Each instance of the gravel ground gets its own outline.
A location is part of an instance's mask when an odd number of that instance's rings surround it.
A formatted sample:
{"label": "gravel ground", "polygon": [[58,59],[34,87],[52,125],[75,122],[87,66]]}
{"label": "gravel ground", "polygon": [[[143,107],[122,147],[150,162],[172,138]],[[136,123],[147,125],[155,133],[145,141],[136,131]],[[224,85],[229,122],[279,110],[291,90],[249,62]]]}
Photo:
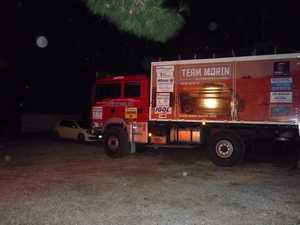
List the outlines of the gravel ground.
{"label": "gravel ground", "polygon": [[192,150],[153,151],[116,160],[109,159],[104,155],[101,146],[96,144],[78,144],[73,142],[29,139],[11,143],[1,144],[0,155],[0,224],[29,225],[145,225],[233,225],[238,224],[261,225],[300,225],[300,170],[289,170],[280,164],[264,160],[247,161],[244,165],[232,168],[223,168],[215,166],[207,160],[203,152]]}

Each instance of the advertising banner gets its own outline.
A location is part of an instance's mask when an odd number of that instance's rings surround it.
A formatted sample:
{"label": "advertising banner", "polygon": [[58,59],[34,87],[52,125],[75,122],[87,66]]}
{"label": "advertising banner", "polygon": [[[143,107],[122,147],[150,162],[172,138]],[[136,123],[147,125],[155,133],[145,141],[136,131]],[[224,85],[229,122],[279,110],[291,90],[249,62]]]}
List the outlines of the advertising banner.
{"label": "advertising banner", "polygon": [[272,91],[291,91],[292,89],[293,81],[291,77],[287,77],[289,78],[271,78],[271,83]]}
{"label": "advertising banner", "polygon": [[173,92],[174,90],[174,66],[160,66],[156,68],[156,82],[157,92]]}
{"label": "advertising banner", "polygon": [[188,65],[179,66],[177,76],[177,93],[179,101],[177,107],[178,117],[188,119],[229,119],[231,114],[231,103],[233,95],[233,79],[233,65],[229,63],[224,64],[212,64]]}
{"label": "advertising banner", "polygon": [[235,122],[239,121],[255,123],[259,123],[266,122],[270,123],[285,122],[293,122],[295,118],[296,107],[300,108],[300,73],[299,58],[289,58],[285,56],[281,58],[277,56],[259,56],[239,57],[223,59],[200,60],[186,60],[174,61],[174,65],[170,65],[172,62],[153,64],[152,95],[151,119],[158,119],[184,121],[194,121]]}
{"label": "advertising banner", "polygon": [[273,103],[291,103],[293,102],[292,98],[293,94],[292,92],[271,92],[270,97],[270,102]]}
{"label": "advertising banner", "polygon": [[283,116],[287,116],[291,113],[292,107],[289,105],[271,105],[271,116],[274,117]]}
{"label": "advertising banner", "polygon": [[102,120],[103,116],[103,107],[93,107],[92,110],[92,118],[95,120]]}
{"label": "advertising banner", "polygon": [[289,76],[289,72],[290,66],[289,61],[283,61],[285,62],[279,61],[281,62],[274,62],[273,76]]}
{"label": "advertising banner", "polygon": [[172,112],[172,108],[170,106],[170,93],[157,93],[156,100],[156,102],[155,113],[160,114],[171,114]]}
{"label": "advertising banner", "polygon": [[125,116],[124,114],[125,119],[130,120],[136,120],[138,116],[138,111],[136,107],[132,107],[128,108],[125,108],[125,112],[124,110]]}

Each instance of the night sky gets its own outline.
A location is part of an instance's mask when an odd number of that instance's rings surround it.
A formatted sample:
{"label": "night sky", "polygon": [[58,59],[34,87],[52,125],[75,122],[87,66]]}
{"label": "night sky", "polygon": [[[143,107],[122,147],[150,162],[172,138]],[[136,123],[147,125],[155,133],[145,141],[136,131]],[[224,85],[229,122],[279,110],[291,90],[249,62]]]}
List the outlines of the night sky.
{"label": "night sky", "polygon": [[[91,85],[95,77],[96,70],[102,74],[118,74],[149,73],[149,67],[151,60],[161,59],[192,58],[199,58],[231,56],[233,48],[236,55],[250,55],[254,48],[258,54],[271,54],[276,46],[277,52],[294,52],[300,49],[300,19],[299,8],[295,1],[275,1],[271,3],[257,0],[249,1],[240,1],[236,0],[226,1],[209,0],[209,1],[189,0],[190,12],[184,14],[186,21],[184,28],[173,39],[163,44],[145,40],[117,30],[113,25],[90,14],[80,0],[66,0],[62,1],[44,0],[40,1],[28,0],[20,0],[16,3],[9,3],[1,8],[1,43],[0,47],[1,101],[6,103],[7,111],[17,111],[43,113],[72,113],[77,112],[88,113]],[[40,48],[36,46],[36,39],[40,36],[46,36],[49,42],[47,48]],[[170,7],[176,7],[179,1],[169,1]]]}

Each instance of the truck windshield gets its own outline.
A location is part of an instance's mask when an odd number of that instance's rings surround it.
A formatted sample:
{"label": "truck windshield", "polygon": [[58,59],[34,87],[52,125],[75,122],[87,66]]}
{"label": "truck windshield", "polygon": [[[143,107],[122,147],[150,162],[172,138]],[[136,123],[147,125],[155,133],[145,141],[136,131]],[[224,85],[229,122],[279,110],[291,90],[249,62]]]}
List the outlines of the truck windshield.
{"label": "truck windshield", "polygon": [[109,99],[118,98],[120,97],[121,89],[121,85],[119,84],[101,84],[96,86],[96,101],[99,101],[105,99]]}

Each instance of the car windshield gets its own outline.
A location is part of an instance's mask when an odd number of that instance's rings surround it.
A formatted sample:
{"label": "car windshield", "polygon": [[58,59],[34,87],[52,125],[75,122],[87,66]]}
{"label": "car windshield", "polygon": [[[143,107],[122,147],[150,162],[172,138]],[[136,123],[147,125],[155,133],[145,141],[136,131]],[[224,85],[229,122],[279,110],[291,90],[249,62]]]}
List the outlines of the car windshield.
{"label": "car windshield", "polygon": [[78,125],[82,128],[89,128],[90,126],[90,122],[88,121],[78,121]]}

